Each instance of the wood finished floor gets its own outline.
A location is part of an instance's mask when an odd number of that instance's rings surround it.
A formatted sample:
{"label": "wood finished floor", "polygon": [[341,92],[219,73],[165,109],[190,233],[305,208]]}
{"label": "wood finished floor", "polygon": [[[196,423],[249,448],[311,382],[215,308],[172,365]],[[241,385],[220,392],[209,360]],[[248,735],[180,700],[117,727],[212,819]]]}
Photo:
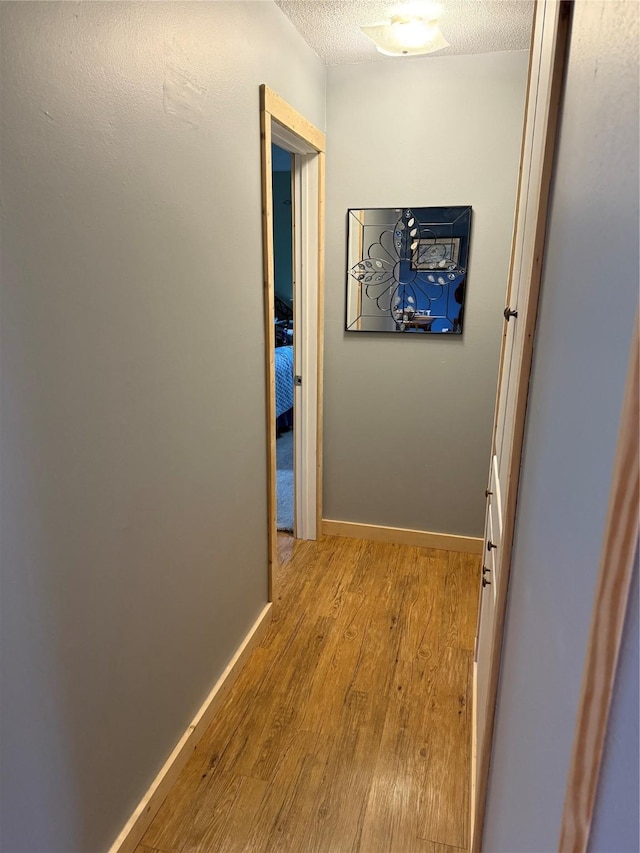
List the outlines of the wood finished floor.
{"label": "wood finished floor", "polygon": [[306,543],[281,534],[274,620],[261,645],[255,649],[218,714],[147,831],[136,853],[229,853],[233,851],[295,853],[453,853],[468,846],[472,661],[481,558],[465,554],[334,537]]}

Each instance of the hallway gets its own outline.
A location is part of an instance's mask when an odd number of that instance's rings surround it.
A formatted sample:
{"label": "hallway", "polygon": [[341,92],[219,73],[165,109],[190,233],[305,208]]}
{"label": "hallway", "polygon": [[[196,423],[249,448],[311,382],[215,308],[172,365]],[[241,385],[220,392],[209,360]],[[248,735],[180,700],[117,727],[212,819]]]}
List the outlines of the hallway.
{"label": "hallway", "polygon": [[279,593],[273,622],[262,644],[256,648],[215,720],[146,833],[136,853],[190,853],[194,851],[360,851],[364,853],[450,853],[468,844],[468,782],[470,774],[471,677],[480,558],[457,553],[331,537],[309,543],[279,534]]}

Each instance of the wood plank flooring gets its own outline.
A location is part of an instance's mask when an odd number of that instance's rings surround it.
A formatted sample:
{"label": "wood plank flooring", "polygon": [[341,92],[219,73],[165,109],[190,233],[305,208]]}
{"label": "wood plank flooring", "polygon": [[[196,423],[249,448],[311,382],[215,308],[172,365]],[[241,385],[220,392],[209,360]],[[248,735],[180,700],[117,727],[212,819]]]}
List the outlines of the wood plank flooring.
{"label": "wood plank flooring", "polygon": [[273,623],[259,648],[255,649],[218,714],[147,831],[136,853],[259,853],[457,853],[468,846],[472,662],[480,567],[479,556],[336,537],[305,543],[281,533],[278,543],[280,563]]}

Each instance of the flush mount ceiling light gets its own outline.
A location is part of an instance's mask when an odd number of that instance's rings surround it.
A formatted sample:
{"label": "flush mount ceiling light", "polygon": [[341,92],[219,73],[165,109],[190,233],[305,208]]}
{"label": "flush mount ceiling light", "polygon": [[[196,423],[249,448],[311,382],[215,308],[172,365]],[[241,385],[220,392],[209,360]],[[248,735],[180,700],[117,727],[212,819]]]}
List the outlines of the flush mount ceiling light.
{"label": "flush mount ceiling light", "polygon": [[422,55],[438,51],[450,45],[442,35],[438,20],[406,15],[395,15],[387,22],[361,27],[362,32],[374,42],[379,52],[391,56]]}

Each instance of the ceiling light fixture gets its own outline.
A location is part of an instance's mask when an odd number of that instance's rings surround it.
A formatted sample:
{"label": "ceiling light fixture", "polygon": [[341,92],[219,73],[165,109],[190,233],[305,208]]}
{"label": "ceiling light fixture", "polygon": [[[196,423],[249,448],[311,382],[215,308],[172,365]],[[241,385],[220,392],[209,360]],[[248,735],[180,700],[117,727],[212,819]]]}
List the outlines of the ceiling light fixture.
{"label": "ceiling light fixture", "polygon": [[415,16],[395,15],[387,22],[361,27],[362,32],[374,42],[379,52],[389,56],[423,55],[437,51],[450,46],[441,33],[438,21]]}

